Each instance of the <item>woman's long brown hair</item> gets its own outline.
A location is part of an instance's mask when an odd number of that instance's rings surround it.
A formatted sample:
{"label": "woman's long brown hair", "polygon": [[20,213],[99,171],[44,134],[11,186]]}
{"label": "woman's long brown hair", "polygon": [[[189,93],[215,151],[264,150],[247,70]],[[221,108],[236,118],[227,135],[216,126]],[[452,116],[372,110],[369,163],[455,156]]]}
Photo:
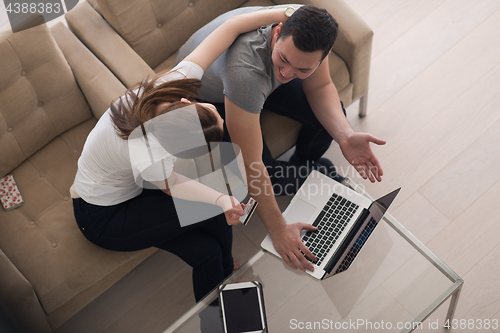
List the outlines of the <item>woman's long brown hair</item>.
{"label": "woman's long brown hair", "polygon": [[[174,103],[180,101],[182,97],[191,100],[197,96],[197,91],[201,86],[201,81],[196,79],[184,79],[171,81],[155,85],[160,75],[157,75],[154,79],[149,81],[145,80],[135,87],[128,89],[124,97],[111,104],[110,109],[111,118],[120,138],[127,140],[130,134],[135,129],[156,116],[159,105],[166,102]],[[207,111],[200,111],[201,108],[197,107],[200,116],[207,117]],[[208,114],[208,118],[213,118],[210,122],[217,121],[215,116]],[[167,112],[173,108],[166,108]],[[135,94],[134,90],[139,92]]]}

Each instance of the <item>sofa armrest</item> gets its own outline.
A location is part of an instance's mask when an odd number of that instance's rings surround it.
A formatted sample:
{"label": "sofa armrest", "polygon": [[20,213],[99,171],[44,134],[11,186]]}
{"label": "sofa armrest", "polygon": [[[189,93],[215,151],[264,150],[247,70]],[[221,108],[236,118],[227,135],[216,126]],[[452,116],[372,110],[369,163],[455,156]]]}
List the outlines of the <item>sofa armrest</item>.
{"label": "sofa armrest", "polygon": [[125,86],[129,88],[144,80],[147,76],[151,77],[156,74],[125,41],[116,32],[96,11],[87,1],[83,1],[65,15],[69,27],[78,38],[109,68]]}
{"label": "sofa armrest", "polygon": [[[353,84],[353,92],[352,101],[356,100],[366,94],[368,90],[370,66],[373,32],[364,20],[346,3],[342,0],[298,0],[299,3],[313,4],[326,9],[337,21],[339,25],[339,31],[337,39],[333,47],[333,51],[346,63],[350,74],[350,79]],[[274,0],[275,3],[280,4],[290,3],[290,0]]]}
{"label": "sofa armrest", "polygon": [[112,101],[118,98],[124,94],[126,90],[125,86],[80,42],[63,23],[58,23],[50,29],[58,45],[71,68],[78,84],[91,108],[94,115],[97,119],[108,109]]}
{"label": "sofa armrest", "polygon": [[22,326],[23,332],[44,333],[48,333],[52,331],[49,325],[44,312],[31,284],[14,265],[1,249],[0,251],[0,299],[5,302],[11,312],[15,317],[16,323]]}
{"label": "sofa armrest", "polygon": [[368,90],[370,69],[372,44],[373,32],[364,20],[348,5],[342,0],[313,0],[310,2],[328,10],[337,21],[339,25],[339,33],[336,41],[333,47],[333,51],[344,60],[349,70],[351,81],[353,84],[353,101],[361,97],[366,94]]}

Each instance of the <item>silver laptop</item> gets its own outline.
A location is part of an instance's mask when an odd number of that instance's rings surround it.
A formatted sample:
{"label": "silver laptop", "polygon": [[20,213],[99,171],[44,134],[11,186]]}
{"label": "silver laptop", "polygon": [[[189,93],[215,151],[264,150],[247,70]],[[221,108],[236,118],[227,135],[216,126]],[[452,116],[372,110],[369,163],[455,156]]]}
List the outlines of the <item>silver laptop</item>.
{"label": "silver laptop", "polygon": [[[283,215],[288,224],[299,222],[311,224],[319,228],[316,232],[302,231],[301,237],[303,242],[316,257],[317,261],[312,263],[315,271],[306,270],[307,273],[318,279],[324,279],[344,271],[350,266],[374,229],[380,221],[391,203],[399,192],[400,188],[380,198],[373,202],[369,199],[332,179],[316,171],[313,171],[293,198]],[[262,248],[280,257],[273,245],[271,238],[268,234],[261,244]]]}

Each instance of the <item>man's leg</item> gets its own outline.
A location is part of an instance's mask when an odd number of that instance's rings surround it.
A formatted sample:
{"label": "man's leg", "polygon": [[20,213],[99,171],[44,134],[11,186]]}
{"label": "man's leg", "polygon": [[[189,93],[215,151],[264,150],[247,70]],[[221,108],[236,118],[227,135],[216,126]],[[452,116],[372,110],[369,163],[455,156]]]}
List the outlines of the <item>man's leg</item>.
{"label": "man's leg", "polygon": [[[294,79],[288,83],[280,86],[267,98],[264,108],[275,113],[282,115],[299,122],[303,125],[298,138],[293,162],[303,164],[307,161],[312,162],[318,161],[328,149],[333,139],[316,117],[309,104],[302,87],[302,81],[299,79]],[[345,108],[343,110],[345,115]]]}
{"label": "man's leg", "polygon": [[[330,171],[315,162],[310,161],[306,161],[301,164],[283,161],[278,161],[273,158],[263,138],[263,150],[262,159],[272,182],[274,191],[276,196],[287,195],[291,195],[295,194],[312,170],[318,170],[326,174]],[[216,102],[215,106],[222,117],[225,118],[225,109],[224,104],[217,104]],[[226,123],[224,123],[224,134],[223,141],[228,142],[232,141],[227,130]],[[223,162],[226,164],[235,156],[231,156],[228,161]],[[226,154],[228,157],[230,154]]]}

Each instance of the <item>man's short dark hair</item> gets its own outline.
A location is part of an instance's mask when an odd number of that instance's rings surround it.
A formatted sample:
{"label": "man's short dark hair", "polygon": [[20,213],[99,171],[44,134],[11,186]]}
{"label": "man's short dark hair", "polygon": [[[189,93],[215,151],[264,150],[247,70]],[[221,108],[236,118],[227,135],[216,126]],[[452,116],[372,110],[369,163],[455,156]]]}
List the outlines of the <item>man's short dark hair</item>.
{"label": "man's short dark hair", "polygon": [[310,52],[323,51],[323,55],[322,60],[326,57],[332,48],[338,33],[338,24],[334,18],[329,14],[327,10],[313,5],[304,5],[297,9],[293,15],[287,20],[283,24],[280,34],[277,39],[284,38],[291,35],[295,46],[300,50],[304,52]]}

